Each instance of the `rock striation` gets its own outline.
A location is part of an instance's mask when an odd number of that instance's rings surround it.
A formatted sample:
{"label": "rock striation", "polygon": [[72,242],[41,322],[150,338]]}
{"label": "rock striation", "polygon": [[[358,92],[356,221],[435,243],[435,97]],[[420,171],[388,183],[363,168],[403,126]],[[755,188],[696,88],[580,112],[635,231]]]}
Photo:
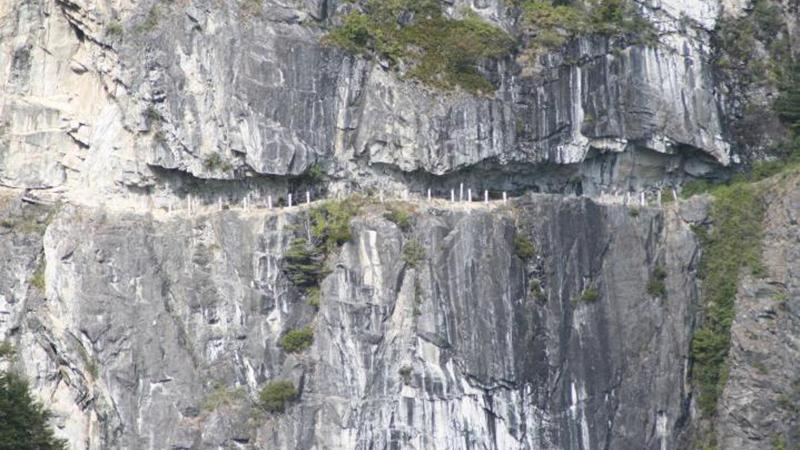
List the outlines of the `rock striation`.
{"label": "rock striation", "polygon": [[[478,68],[498,89],[478,96],[459,89],[440,91],[409,78],[380,58],[349,54],[323,38],[354,6],[341,0],[110,0],[5,0],[0,6],[0,342],[14,344],[18,358],[0,366],[25,373],[37,397],[52,411],[55,430],[74,449],[650,449],[687,449],[697,445],[697,430],[714,429],[720,449],[790,448],[798,442],[798,263],[798,177],[786,177],[765,196],[764,276],[742,275],[731,332],[729,369],[712,427],[703,427],[692,382],[691,342],[700,316],[698,267],[703,239],[695,234],[698,225],[711,226],[709,197],[668,202],[672,188],[693,177],[719,177],[758,150],[742,144],[742,129],[731,125],[748,103],[735,79],[720,80],[716,37],[720,19],[747,13],[752,5],[711,0],[637,2],[635,6],[655,30],[656,39],[645,43],[599,35],[581,37],[533,58],[519,51]],[[289,266],[299,238],[309,240],[319,232],[314,204],[297,206],[306,190],[316,200],[362,193],[366,206],[349,220],[350,236],[325,255],[323,276],[311,288],[293,280]],[[502,0],[442,1],[443,13],[457,19],[473,14],[519,37],[520,10]],[[282,408],[265,409],[262,394],[276,380],[295,387]],[[289,351],[282,338],[296,330],[311,330],[314,342]],[[495,202],[442,202],[462,186],[477,199],[487,189]],[[782,127],[776,124],[752,130],[752,141],[769,142]],[[420,201],[430,188],[434,201]]]}
{"label": "rock striation", "polygon": [[[330,189],[340,191],[398,185],[418,190],[476,170],[488,174],[484,188],[500,188],[505,177],[524,167],[528,177],[516,177],[501,187],[556,192],[573,190],[564,180],[580,176],[586,192],[652,187],[707,173],[736,161],[726,131],[712,68],[710,38],[720,6],[712,1],[641,6],[658,33],[658,43],[634,45],[598,37],[580,38],[556,53],[540,56],[532,67],[509,58],[485,69],[499,89],[486,97],[458,91],[438,92],[411,80],[403,80],[379,62],[351,56],[323,41],[324,29],[337,21],[346,5],[335,2],[299,2],[293,7],[269,2],[256,10],[234,2],[194,1],[181,6],[149,2],[100,6],[91,1],[42,0],[40,8],[14,1],[5,3],[1,65],[9,68],[0,79],[7,92],[1,105],[7,149],[2,153],[0,182],[15,187],[50,188],[110,197],[144,189],[167,196],[175,192],[162,171],[177,171],[199,179],[236,180],[267,176],[279,183],[320,165],[331,178]],[[470,6],[481,16],[509,30],[514,28],[514,8],[496,0]],[[455,5],[446,11],[456,16],[469,5]],[[553,167],[563,167],[567,174],[552,180]]]}
{"label": "rock striation", "polygon": [[[322,283],[318,312],[287,277],[280,264],[293,238],[306,233],[307,213],[225,212],[193,217],[154,217],[65,206],[55,214],[42,239],[45,292],[14,293],[18,283],[3,284],[4,307],[27,302],[26,310],[9,316],[5,327],[26,356],[19,362],[56,414],[58,429],[75,448],[635,448],[676,448],[686,429],[690,388],[685,384],[695,285],[691,276],[697,247],[686,223],[672,210],[643,209],[635,218],[621,205],[604,206],[586,200],[540,195],[527,198],[504,211],[483,208],[455,211],[432,207],[418,212],[413,230],[404,232],[374,208],[353,222],[353,238],[330,263],[332,270]],[[282,414],[267,414],[257,406],[258,391],[271,379],[290,379],[299,387],[301,397]],[[314,329],[314,343],[308,351],[288,355],[277,344],[287,331],[309,325]],[[651,298],[644,288],[656,265],[667,269],[667,299]],[[37,254],[17,253],[8,268],[32,277]],[[536,256],[526,261],[516,255],[515,238],[520,234],[536,244]],[[425,254],[414,266],[402,254],[411,242],[419,243]],[[587,288],[600,292],[595,302],[581,300]]]}

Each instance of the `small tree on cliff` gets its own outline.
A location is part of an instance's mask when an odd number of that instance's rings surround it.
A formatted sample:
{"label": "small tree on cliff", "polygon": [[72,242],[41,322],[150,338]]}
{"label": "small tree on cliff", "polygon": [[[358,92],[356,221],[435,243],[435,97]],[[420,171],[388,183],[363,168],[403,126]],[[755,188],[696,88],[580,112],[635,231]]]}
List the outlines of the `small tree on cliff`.
{"label": "small tree on cliff", "polygon": [[[27,381],[19,375],[13,372],[0,371],[0,450],[62,450],[66,449],[65,443],[55,438],[52,431],[47,423],[51,413],[31,397]],[[0,354],[0,358],[8,355]]]}

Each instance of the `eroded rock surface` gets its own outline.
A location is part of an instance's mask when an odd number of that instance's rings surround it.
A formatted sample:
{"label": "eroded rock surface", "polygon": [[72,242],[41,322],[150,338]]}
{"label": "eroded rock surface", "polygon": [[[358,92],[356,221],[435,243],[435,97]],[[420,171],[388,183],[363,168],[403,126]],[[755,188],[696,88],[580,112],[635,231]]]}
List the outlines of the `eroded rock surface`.
{"label": "eroded rock surface", "polygon": [[[268,176],[279,182],[320,165],[333,179],[329,189],[343,191],[400,185],[417,191],[441,183],[430,177],[406,176],[460,174],[478,168],[490,175],[479,188],[533,189],[550,192],[575,189],[566,180],[582,175],[584,191],[654,187],[708,172],[733,161],[712,70],[709,32],[714,26],[718,4],[704,0],[691,5],[675,1],[642,9],[657,31],[658,42],[634,45],[598,37],[581,38],[558,52],[524,63],[511,56],[483,69],[499,88],[492,95],[476,96],[460,91],[437,91],[412,80],[401,79],[381,62],[352,56],[324,42],[325,29],[340,19],[347,6],[336,2],[265,3],[261,9],[235,2],[196,1],[172,5],[153,2],[98,4],[90,1],[42,0],[34,6],[18,0],[4,3],[0,66],[8,68],[0,77],[5,93],[1,113],[7,145],[0,154],[0,179],[5,185],[66,190],[86,196],[128,195],[133,187],[169,197],[175,191],[159,169],[176,170],[197,178],[229,180]],[[515,10],[500,1],[471,5],[475,12],[509,30],[514,27]],[[503,174],[517,172],[523,166],[531,176],[501,186]],[[556,184],[545,178],[555,165],[569,168]],[[445,11],[457,17],[469,6],[457,4]],[[645,170],[631,171],[630,161],[645,161]]]}
{"label": "eroded rock surface", "polygon": [[[44,235],[46,301],[34,303],[26,313],[12,318],[13,335],[26,356],[21,363],[56,414],[56,422],[75,448],[377,448],[677,448],[687,417],[686,361],[695,289],[691,274],[697,247],[686,224],[673,213],[644,208],[635,218],[621,205],[602,206],[586,200],[535,195],[504,211],[479,208],[469,211],[421,210],[411,231],[404,232],[383,217],[376,206],[353,222],[353,238],[331,262],[332,272],[323,280],[319,311],[308,304],[280,267],[290,241],[305,234],[306,213],[222,212],[193,218],[116,214],[67,206],[58,213]],[[257,406],[257,393],[269,379],[293,379],[302,394],[283,414],[267,414]],[[285,331],[311,324],[315,343],[305,353],[287,354],[276,344]],[[667,298],[655,299],[644,288],[656,265],[667,268]],[[515,236],[519,233],[534,241],[537,255],[526,262],[516,256]],[[419,241],[425,256],[414,268],[403,255],[403,247]],[[592,288],[600,293],[595,302],[581,301],[583,291]]]}

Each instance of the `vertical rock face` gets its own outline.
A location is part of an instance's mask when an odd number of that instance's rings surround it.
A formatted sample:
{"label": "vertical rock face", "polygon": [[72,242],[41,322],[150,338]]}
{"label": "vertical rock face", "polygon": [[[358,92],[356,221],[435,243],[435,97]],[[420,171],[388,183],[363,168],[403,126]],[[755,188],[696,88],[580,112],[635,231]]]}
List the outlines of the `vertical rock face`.
{"label": "vertical rock face", "polygon": [[[76,449],[660,449],[690,449],[698,415],[692,402],[690,348],[698,307],[697,255],[700,249],[690,226],[708,222],[706,199],[645,207],[645,191],[661,200],[661,189],[738,164],[739,154],[753,149],[734,145],[727,106],[743,103],[733,89],[725,99],[711,63],[719,50],[712,45],[718,16],[746,8],[715,0],[655,1],[635,4],[658,37],[648,44],[598,35],[575,38],[556,51],[531,58],[519,51],[478,68],[498,89],[478,96],[459,89],[439,91],[404,76],[404,65],[347,53],[326,42],[325,35],[353,6],[352,1],[193,0],[179,1],[2,0],[0,6],[0,342],[14,343],[18,358],[0,364],[25,373],[39,398],[53,411],[56,433]],[[754,449],[798,443],[798,314],[796,180],[771,193],[764,233],[765,278],[746,277],[738,293],[728,377],[715,422],[721,449]],[[386,216],[385,204],[370,203],[350,221],[351,237],[325,257],[325,277],[312,289],[291,282],[289,258],[298,238],[313,239],[313,205],[282,209],[290,196],[354,193],[400,196],[428,191],[444,197],[460,184],[473,192],[533,191],[502,205],[407,201],[413,225]],[[504,0],[442,1],[444,14],[457,19],[472,13],[519,37],[520,10]],[[263,389],[282,379],[297,389],[282,407],[265,408]],[[286,333],[307,327],[314,332],[312,346],[294,351],[281,343]],[[641,208],[626,204],[608,191],[641,193]]]}
{"label": "vertical rock face", "polygon": [[[44,236],[46,301],[35,302],[9,326],[27,356],[21,363],[39,391],[48,393],[59,430],[75,448],[301,448],[678,448],[688,413],[688,388],[684,385],[694,286],[690,276],[696,247],[687,227],[673,212],[644,209],[634,218],[624,207],[538,195],[504,211],[419,211],[412,230],[403,232],[373,207],[353,224],[353,239],[344,245],[322,284],[319,311],[308,305],[283,272],[281,261],[293,237],[305,235],[306,215],[223,212],[194,218],[145,216],[66,207],[57,214]],[[301,394],[282,414],[268,414],[257,406],[258,391],[271,379],[292,379]],[[307,351],[289,355],[276,344],[285,332],[308,325],[314,329],[314,345]],[[667,269],[667,298],[655,299],[644,289],[655,266]],[[517,235],[533,241],[537,254],[524,262],[516,253]],[[416,242],[424,251],[418,262],[408,258],[404,249]],[[600,295],[594,302],[583,299],[590,288]]]}
{"label": "vertical rock face", "polygon": [[[0,154],[0,182],[20,188],[59,188],[107,198],[145,187],[155,194],[169,196],[172,188],[158,169],[176,170],[201,179],[237,180],[265,175],[277,179],[301,175],[319,164],[336,180],[331,189],[348,190],[399,183],[418,190],[420,179],[411,175],[448,175],[489,165],[501,173],[517,172],[520,164],[539,175],[516,182],[514,187],[560,192],[565,183],[542,183],[546,167],[565,166],[572,176],[582,173],[586,190],[654,187],[730,164],[732,158],[709,61],[711,56],[709,32],[716,23],[716,2],[669,3],[641,9],[658,32],[658,41],[647,45],[628,45],[597,36],[578,39],[558,51],[525,64],[510,57],[484,68],[499,88],[489,96],[476,96],[460,91],[440,92],[398,75],[380,63],[349,55],[324,42],[325,31],[348,7],[330,2],[307,2],[294,5],[196,1],[168,7],[156,1],[102,6],[90,1],[44,0],[35,7],[17,0],[4,4],[0,82],[6,92],[0,109],[5,145]],[[502,2],[473,2],[474,11],[508,30],[513,28],[518,11]],[[641,170],[632,179],[627,163],[631,155],[643,154],[658,171]],[[454,16],[463,15],[465,4],[444,9]]]}

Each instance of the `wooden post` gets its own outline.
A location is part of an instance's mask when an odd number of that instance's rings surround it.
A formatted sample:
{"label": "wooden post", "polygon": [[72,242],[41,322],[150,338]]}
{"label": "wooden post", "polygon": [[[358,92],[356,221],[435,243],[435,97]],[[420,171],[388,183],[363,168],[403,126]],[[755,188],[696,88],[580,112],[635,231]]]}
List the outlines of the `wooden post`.
{"label": "wooden post", "polygon": [[270,211],[273,207],[272,201],[272,197],[270,194],[268,197],[268,209],[270,209]]}
{"label": "wooden post", "polygon": [[484,203],[488,204],[489,201],[488,196],[488,190],[485,190],[484,193]]}
{"label": "wooden post", "polygon": [[292,207],[292,195],[290,192],[288,195],[288,207]]}
{"label": "wooden post", "polygon": [[464,198],[464,187],[462,182],[460,185],[459,200],[459,202],[462,202]]}
{"label": "wooden post", "polygon": [[309,204],[310,204],[310,192],[308,191],[306,191],[306,203]]}
{"label": "wooden post", "polygon": [[451,202],[455,202],[455,196],[454,191],[455,190],[451,189]]}
{"label": "wooden post", "polygon": [[431,200],[431,190],[429,187],[427,190],[427,201],[430,202]]}
{"label": "wooden post", "polygon": [[662,194],[660,188],[657,192],[657,205],[660,207],[662,203]]}
{"label": "wooden post", "polygon": [[472,203],[472,192],[470,187],[468,190],[468,202]]}
{"label": "wooden post", "polygon": [[507,193],[505,190],[502,195],[504,205],[505,204],[507,204]]}

